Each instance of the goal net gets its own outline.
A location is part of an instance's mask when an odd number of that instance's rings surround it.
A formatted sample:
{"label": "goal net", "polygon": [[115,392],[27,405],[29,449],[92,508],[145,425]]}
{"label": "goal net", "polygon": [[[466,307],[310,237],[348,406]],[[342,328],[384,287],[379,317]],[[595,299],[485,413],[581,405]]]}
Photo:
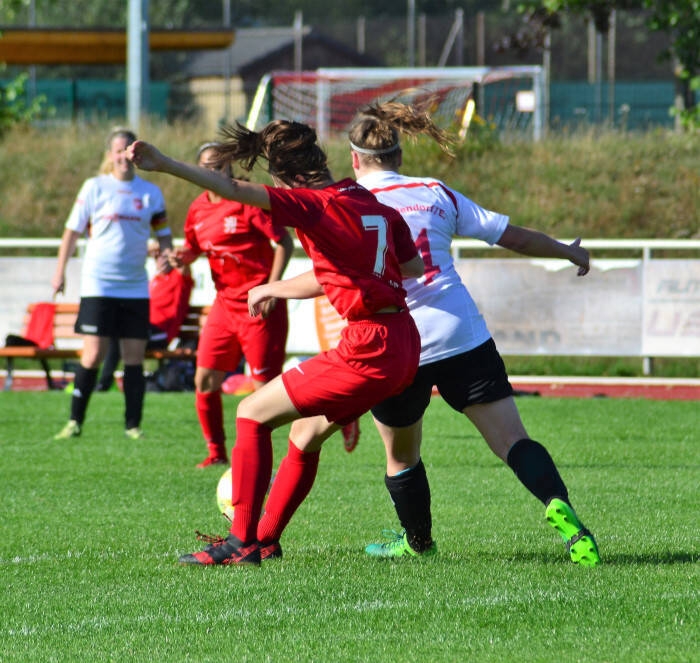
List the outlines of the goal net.
{"label": "goal net", "polygon": [[358,108],[370,102],[392,99],[415,104],[430,100],[431,114],[438,125],[458,129],[463,136],[476,116],[502,133],[537,139],[541,138],[544,115],[544,78],[542,66],[515,66],[508,67],[409,68],[343,68],[296,72],[274,71],[261,78],[247,121],[247,127],[256,131],[273,119],[285,119],[303,122],[315,127],[320,139],[324,141],[335,134],[346,132]]}

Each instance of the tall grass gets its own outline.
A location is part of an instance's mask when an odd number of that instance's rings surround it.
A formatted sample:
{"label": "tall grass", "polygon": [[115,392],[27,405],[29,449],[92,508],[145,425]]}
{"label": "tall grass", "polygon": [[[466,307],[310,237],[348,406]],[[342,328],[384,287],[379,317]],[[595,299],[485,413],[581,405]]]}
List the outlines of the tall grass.
{"label": "tall grass", "polygon": [[[439,177],[484,206],[511,215],[514,223],[531,226],[560,237],[643,238],[683,238],[697,236],[700,231],[700,170],[700,134],[678,135],[663,131],[636,134],[606,133],[582,130],[571,135],[554,134],[540,143],[511,143],[476,137],[458,148],[456,159],[447,159],[435,145],[423,140],[404,143],[404,173]],[[97,172],[109,126],[72,125],[53,129],[16,129],[3,140],[0,152],[0,233],[5,236],[58,237],[82,180]],[[139,133],[177,158],[192,160],[199,143],[216,137],[197,125],[146,124]],[[163,188],[174,232],[180,232],[188,206],[199,189],[166,175],[146,174]],[[335,178],[352,175],[346,140],[338,138],[326,145]],[[257,172],[253,177],[264,181],[264,174]]]}
{"label": "tall grass", "polygon": [[[82,437],[58,444],[47,441],[67,418],[67,396],[54,392],[11,392],[0,397],[0,484],[4,488],[0,561],[2,617],[0,621],[0,659],[5,663],[63,661],[243,661],[378,661],[398,659],[441,661],[530,661],[689,662],[697,658],[700,535],[696,524],[699,508],[697,447],[698,413],[694,403],[633,400],[518,399],[531,435],[546,444],[557,462],[578,513],[596,535],[604,563],[595,570],[572,566],[557,534],[544,523],[543,508],[487,449],[473,428],[436,398],[426,416],[423,456],[432,485],[434,531],[440,554],[428,560],[384,563],[364,558],[363,545],[377,538],[382,527],[397,526],[383,483],[383,448],[369,418],[363,418],[360,445],[347,455],[338,436],[326,442],[316,485],[283,537],[284,558],[256,569],[178,567],[177,555],[200,548],[192,531],[224,532],[225,524],[215,507],[215,486],[221,470],[195,470],[204,452],[191,394],[148,394],[143,441],[135,443],[122,436],[122,394],[95,394]],[[274,434],[275,465],[285,452],[287,429]],[[225,404],[230,431],[237,399],[229,396]]]}

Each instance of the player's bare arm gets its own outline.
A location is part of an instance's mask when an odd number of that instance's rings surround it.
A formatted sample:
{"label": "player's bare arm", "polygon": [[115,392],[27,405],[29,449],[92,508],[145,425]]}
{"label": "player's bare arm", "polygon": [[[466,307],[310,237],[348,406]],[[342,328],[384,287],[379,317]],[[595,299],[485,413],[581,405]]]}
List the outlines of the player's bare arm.
{"label": "player's bare arm", "polygon": [[172,235],[168,234],[169,235],[164,235],[157,238],[159,246],[159,254],[156,262],[157,270],[161,273],[167,274],[174,266],[170,263],[170,259],[173,253]]}
{"label": "player's bare arm", "polygon": [[[268,282],[279,281],[294,251],[294,243],[289,233],[285,233],[278,244],[275,245],[273,261]],[[263,319],[267,318],[275,308],[277,298],[270,298],[260,303],[260,313]]]}
{"label": "player's bare arm", "polygon": [[162,172],[191,182],[205,189],[213,192],[225,198],[264,209],[270,209],[270,202],[267,191],[263,185],[229,178],[220,172],[189,164],[176,160],[164,154],[151,144],[137,140],[127,148],[126,155],[137,167],[143,170]]}
{"label": "player's bare arm", "polygon": [[556,258],[568,260],[579,267],[576,275],[583,276],[590,272],[589,252],[580,245],[581,239],[577,238],[570,245],[560,242],[541,232],[522,227],[508,224],[497,244],[502,247],[524,255],[545,258]]}
{"label": "player's bare arm", "polygon": [[54,298],[60,293],[64,293],[65,285],[65,270],[70,257],[74,254],[76,245],[81,233],[66,228],[63,234],[61,244],[59,249],[57,265],[51,282]]}
{"label": "player's bare arm", "polygon": [[400,264],[400,269],[401,273],[404,278],[419,278],[424,274],[425,266],[422,258],[418,255],[408,261]]}
{"label": "player's bare arm", "polygon": [[309,299],[323,294],[323,290],[315,277],[313,271],[308,271],[290,279],[280,280],[259,285],[251,289],[248,294],[248,304],[250,315],[254,316],[261,312],[261,303],[269,298],[292,299]]}

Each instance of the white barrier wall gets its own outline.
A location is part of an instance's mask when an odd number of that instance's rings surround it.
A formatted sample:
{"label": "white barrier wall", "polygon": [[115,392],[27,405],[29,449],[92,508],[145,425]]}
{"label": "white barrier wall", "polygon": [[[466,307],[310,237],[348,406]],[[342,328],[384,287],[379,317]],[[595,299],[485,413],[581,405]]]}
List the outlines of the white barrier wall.
{"label": "white barrier wall", "polygon": [[642,356],[700,356],[700,260],[652,260],[644,271],[644,307],[642,331]]}
{"label": "white barrier wall", "polygon": [[[574,355],[656,357],[671,356],[700,357],[700,260],[595,260],[588,276],[577,278],[575,268],[561,261],[485,258],[457,260],[458,271],[477,302],[503,355]],[[49,300],[51,293],[50,282],[55,266],[55,258],[15,258],[0,258],[2,293],[0,300],[0,343],[10,333],[20,333],[25,308],[29,302]],[[288,352],[292,354],[313,354],[319,350],[313,301],[289,301],[290,321]],[[210,304],[215,294],[206,260],[200,259],[192,266],[195,283],[192,304]],[[74,258],[68,264],[65,301],[78,301],[80,258]],[[311,268],[307,258],[293,258],[286,274],[292,276]]]}

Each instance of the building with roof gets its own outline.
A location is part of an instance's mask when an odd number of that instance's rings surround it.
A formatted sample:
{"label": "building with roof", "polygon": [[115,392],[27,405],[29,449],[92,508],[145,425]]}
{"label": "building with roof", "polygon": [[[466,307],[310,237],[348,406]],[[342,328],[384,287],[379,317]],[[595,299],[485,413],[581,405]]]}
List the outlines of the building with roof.
{"label": "building with roof", "polygon": [[292,27],[262,28],[236,28],[234,41],[228,48],[190,53],[180,71],[182,82],[202,124],[213,131],[224,123],[245,119],[260,80],[268,72],[278,70],[291,71],[314,70],[321,67],[370,67],[383,66],[382,62],[333,39],[314,28],[306,26],[299,29]]}

